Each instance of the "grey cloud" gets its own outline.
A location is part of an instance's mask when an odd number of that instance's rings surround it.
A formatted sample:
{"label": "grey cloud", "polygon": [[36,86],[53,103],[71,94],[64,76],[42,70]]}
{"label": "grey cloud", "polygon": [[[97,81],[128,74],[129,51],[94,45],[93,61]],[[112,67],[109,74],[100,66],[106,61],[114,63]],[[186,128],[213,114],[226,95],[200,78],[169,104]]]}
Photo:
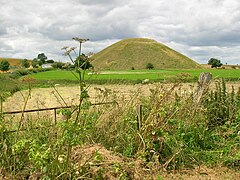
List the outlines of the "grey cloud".
{"label": "grey cloud", "polygon": [[81,3],[79,4],[88,5],[92,5],[96,6],[98,5],[107,6],[105,5],[110,6],[116,6],[124,4],[129,1],[125,0],[121,0],[123,1],[115,0],[78,0],[77,2]]}
{"label": "grey cloud", "polygon": [[[93,12],[92,14],[88,14],[87,11],[80,16],[77,14],[74,15],[68,20],[64,18],[63,19],[59,19],[55,22],[44,28],[40,30],[32,28],[29,29],[30,32],[38,32],[51,38],[59,41],[62,40],[67,40],[75,36],[81,36],[90,38],[94,41],[98,41],[106,39],[120,39],[130,37],[135,37],[139,36],[137,27],[137,23],[135,21],[134,17],[130,16],[132,15],[127,13],[132,10],[126,6],[122,8],[114,8],[109,11],[105,11],[101,10],[101,12],[97,11],[94,13],[97,8],[93,7],[89,7],[89,11]],[[77,11],[77,9],[74,10]]]}
{"label": "grey cloud", "polygon": [[5,35],[7,32],[5,28],[0,26],[0,36]]}

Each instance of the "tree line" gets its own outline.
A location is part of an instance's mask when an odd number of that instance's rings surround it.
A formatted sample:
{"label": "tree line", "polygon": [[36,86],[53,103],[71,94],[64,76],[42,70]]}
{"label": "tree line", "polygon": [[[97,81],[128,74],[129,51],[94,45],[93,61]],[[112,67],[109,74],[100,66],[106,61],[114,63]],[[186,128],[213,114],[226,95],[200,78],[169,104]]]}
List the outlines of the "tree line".
{"label": "tree line", "polygon": [[[52,69],[53,68],[60,69],[65,69],[74,68],[79,65],[82,69],[86,69],[93,68],[93,66],[90,62],[90,61],[89,57],[84,54],[82,54],[79,56],[77,58],[74,62],[74,64],[69,63],[57,62],[51,59],[48,59],[46,55],[43,53],[39,53],[41,54],[38,54],[36,58],[35,58],[31,61],[24,59],[22,60],[20,65],[24,68],[29,68],[31,65],[33,68],[37,68],[42,67],[43,64],[51,64]],[[3,71],[8,71],[10,68],[10,64],[7,59],[0,61],[0,70]]]}

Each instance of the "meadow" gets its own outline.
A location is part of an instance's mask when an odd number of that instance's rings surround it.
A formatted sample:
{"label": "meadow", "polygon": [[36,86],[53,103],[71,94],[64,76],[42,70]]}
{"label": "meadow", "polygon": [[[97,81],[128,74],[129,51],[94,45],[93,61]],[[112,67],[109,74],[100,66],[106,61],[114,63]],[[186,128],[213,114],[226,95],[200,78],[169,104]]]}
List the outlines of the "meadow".
{"label": "meadow", "polygon": [[[208,72],[212,73],[214,79],[215,78],[223,78],[229,80],[235,81],[239,80],[240,76],[240,70],[236,69],[195,69],[193,70],[146,70],[112,71],[103,71],[99,73],[88,74],[87,72],[85,76],[86,80],[124,80],[131,81],[142,80],[147,79],[155,81],[159,81],[168,80],[174,77],[176,77],[180,75],[185,75],[188,81],[196,81],[201,73],[204,72]],[[70,71],[62,71],[58,70],[60,71],[50,71],[33,74],[29,75],[29,76],[34,78],[38,80],[72,80],[76,80],[76,76],[75,78],[76,73],[74,74]]]}

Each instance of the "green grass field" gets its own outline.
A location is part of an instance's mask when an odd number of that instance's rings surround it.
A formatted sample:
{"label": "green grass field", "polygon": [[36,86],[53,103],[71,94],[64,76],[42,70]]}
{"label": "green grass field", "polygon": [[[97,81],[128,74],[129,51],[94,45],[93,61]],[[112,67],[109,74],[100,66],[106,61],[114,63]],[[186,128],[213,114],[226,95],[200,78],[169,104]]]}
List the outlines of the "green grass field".
{"label": "green grass field", "polygon": [[[239,80],[240,76],[240,70],[234,69],[199,69],[197,70],[141,70],[135,71],[137,70],[131,71],[104,71],[98,74],[86,74],[86,79],[97,80],[142,80],[146,79],[159,81],[164,80],[166,80],[175,77],[179,77],[182,73],[187,74],[189,75],[189,79],[197,79],[201,72],[208,72],[212,73],[214,79],[215,78],[224,78],[230,80]],[[30,76],[37,79],[38,80],[76,80],[76,78],[71,71],[47,71],[47,72],[43,72],[29,75]]]}

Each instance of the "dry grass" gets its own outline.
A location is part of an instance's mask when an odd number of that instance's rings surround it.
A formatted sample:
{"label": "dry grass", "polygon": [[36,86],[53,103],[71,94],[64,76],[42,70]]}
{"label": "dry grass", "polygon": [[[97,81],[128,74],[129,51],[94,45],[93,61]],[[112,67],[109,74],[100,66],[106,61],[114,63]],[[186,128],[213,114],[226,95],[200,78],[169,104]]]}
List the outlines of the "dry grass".
{"label": "dry grass", "polygon": [[[150,95],[150,90],[160,85],[162,83],[157,83],[153,84],[147,84],[125,85],[91,85],[89,89],[89,93],[90,99],[92,103],[97,103],[102,101],[102,99],[98,97],[100,92],[99,93],[99,89],[105,93],[116,94],[116,98],[127,101],[134,93],[138,93],[143,96],[147,96]],[[31,96],[27,104],[27,109],[34,109],[51,107],[64,106],[64,103],[53,88],[36,88],[31,91]],[[3,104],[3,110],[8,111],[21,110],[24,104],[24,99],[29,91],[25,90],[20,92],[16,92],[13,96],[9,97]],[[64,87],[58,86],[60,87],[56,87],[57,90],[61,95],[65,101],[68,105],[72,105],[76,104],[79,96],[79,89],[77,86],[69,87]],[[197,84],[195,83],[184,83],[178,87],[177,91],[181,92],[181,94],[193,92],[196,88]],[[236,90],[240,87],[240,83],[236,82],[227,83],[228,90],[231,90],[232,85]],[[172,87],[172,84],[164,84],[165,87],[168,88]],[[215,84],[213,82],[209,88],[215,88]],[[112,99],[105,99],[105,101],[110,100]]]}
{"label": "dry grass", "polygon": [[157,176],[160,180],[160,177],[166,180],[178,179],[195,180],[227,180],[240,179],[240,173],[232,169],[225,167],[218,166],[214,167],[200,166],[193,169],[182,169],[178,171],[170,171],[166,172],[156,167],[152,169],[146,169],[146,165],[140,160],[135,160],[131,158],[127,158],[108,150],[103,146],[99,144],[92,144],[90,145],[85,145],[82,147],[75,147],[73,151],[72,158],[76,168],[80,170],[83,166],[87,166],[90,173],[94,176],[102,170],[104,172],[103,177],[106,179],[119,179],[120,175],[125,173],[133,179],[157,179]]}

